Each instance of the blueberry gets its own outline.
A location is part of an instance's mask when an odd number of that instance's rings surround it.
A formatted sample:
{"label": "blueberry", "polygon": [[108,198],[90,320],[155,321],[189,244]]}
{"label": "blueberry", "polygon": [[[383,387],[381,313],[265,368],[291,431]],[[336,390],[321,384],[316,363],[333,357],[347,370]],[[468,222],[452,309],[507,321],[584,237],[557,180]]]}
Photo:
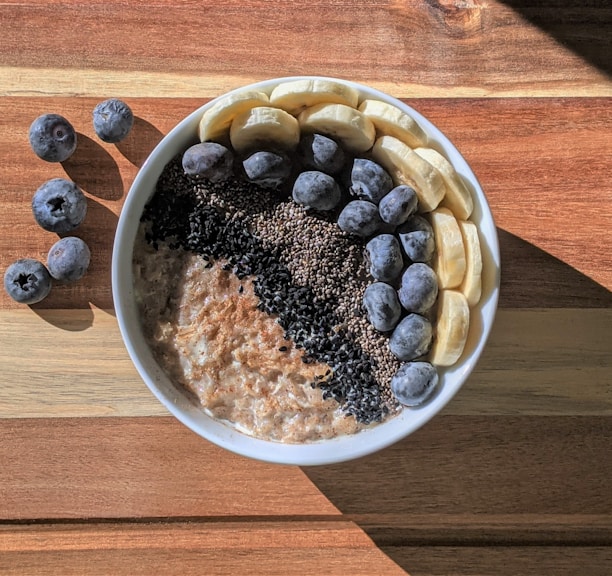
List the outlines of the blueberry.
{"label": "blueberry", "polygon": [[204,142],[192,146],[185,151],[182,158],[182,166],[184,171],[187,175],[205,179],[211,182],[219,182],[227,180],[233,174],[233,163],[234,159],[233,154],[228,148],[220,144],[212,142]]}
{"label": "blueberry", "polygon": [[4,279],[5,290],[12,299],[20,303],[27,304],[33,304],[41,301],[48,295],[51,289],[51,278],[49,273],[45,266],[40,262],[36,260],[28,258],[18,260],[10,265],[5,272]]}
{"label": "blueberry", "polygon": [[355,200],[346,204],[338,217],[337,223],[343,231],[363,237],[367,237],[373,234],[378,230],[382,223],[377,206],[369,201],[361,200]]}
{"label": "blueberry", "polygon": [[393,183],[389,174],[378,164],[370,160],[361,158],[358,158],[354,160],[351,172],[351,180],[350,193],[354,196],[368,200],[376,205],[393,187]]}
{"label": "blueberry", "polygon": [[398,293],[401,304],[408,311],[422,314],[428,311],[435,303],[438,293],[438,283],[436,274],[431,267],[424,263],[414,263],[407,268],[402,276],[401,283]]}
{"label": "blueberry", "polygon": [[35,119],[31,125],[29,131],[29,139],[31,147],[37,156],[42,159],[49,162],[62,162],[68,159],[72,155],[76,148],[77,144],[77,136],[73,127],[67,119],[57,114],[45,114]]}
{"label": "blueberry", "polygon": [[380,234],[371,239],[366,245],[366,250],[370,267],[370,274],[377,280],[385,282],[392,282],[399,277],[403,267],[403,262],[400,245],[396,237],[390,234]]}
{"label": "blueberry", "polygon": [[439,379],[436,368],[432,364],[425,362],[409,362],[401,366],[391,380],[391,390],[399,402],[404,405],[412,407],[420,405],[428,399],[434,391]]}
{"label": "blueberry", "polygon": [[264,151],[259,151],[251,155],[243,161],[243,167],[247,177],[250,181],[267,188],[277,188],[287,179],[291,172],[291,161],[286,154]]}
{"label": "blueberry", "polygon": [[416,192],[412,187],[405,185],[401,185],[392,189],[387,195],[383,197],[379,204],[379,210],[382,220],[387,223],[397,226],[404,223],[417,209],[418,200]]}
{"label": "blueberry", "polygon": [[74,182],[61,178],[55,178],[43,183],[32,198],[32,209],[35,220],[45,230],[62,234],[74,229],[84,220],[87,210],[87,200],[83,193]]}
{"label": "blueberry", "polygon": [[344,166],[345,156],[343,149],[332,139],[326,136],[319,134],[305,134],[300,140],[298,148],[298,153],[304,165],[308,168],[321,171],[328,174],[333,175],[338,174]]}
{"label": "blueberry", "polygon": [[338,204],[341,198],[341,190],[334,178],[320,171],[305,171],[298,176],[294,184],[292,193],[294,201],[309,208],[320,210],[331,210]]}
{"label": "blueberry", "polygon": [[64,237],[56,242],[49,251],[47,261],[47,267],[51,276],[55,279],[60,281],[69,282],[76,281],[83,277],[89,266],[90,260],[90,251],[86,243],[78,237]]}
{"label": "blueberry", "polygon": [[394,330],[389,340],[389,347],[392,353],[401,361],[410,361],[419,358],[428,352],[432,339],[432,325],[425,317],[412,313],[404,317]]}
{"label": "blueberry", "polygon": [[113,98],[104,101],[96,105],[93,111],[93,126],[96,133],[101,140],[108,143],[115,143],[119,142],[125,138],[132,128],[134,120],[133,112],[126,103],[118,99]]}
{"label": "blueberry", "polygon": [[396,292],[393,287],[388,284],[381,282],[375,282],[367,287],[363,296],[363,304],[366,310],[368,319],[374,328],[382,332],[390,331],[395,327],[399,320],[401,315],[401,307],[398,300]]}
{"label": "blueberry", "polygon": [[397,233],[405,253],[412,262],[427,262],[431,260],[435,249],[435,242],[432,228],[429,222],[424,218],[415,214],[409,218],[406,222],[397,229]]}

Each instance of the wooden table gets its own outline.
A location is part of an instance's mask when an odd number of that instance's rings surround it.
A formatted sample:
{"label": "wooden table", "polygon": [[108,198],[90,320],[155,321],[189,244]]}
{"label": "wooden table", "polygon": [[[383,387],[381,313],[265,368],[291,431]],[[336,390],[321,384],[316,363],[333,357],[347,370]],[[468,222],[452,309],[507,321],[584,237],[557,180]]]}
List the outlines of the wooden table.
{"label": "wooden table", "polygon": [[[90,212],[79,234],[93,247],[90,274],[79,284],[56,288],[47,300],[30,308],[17,305],[0,293],[0,574],[149,574],[402,574],[423,575],[612,574],[612,232],[612,12],[606,2],[493,0],[243,1],[49,2],[8,0],[0,9],[0,229],[0,270],[19,257],[44,258],[56,236],[35,226],[29,198],[45,179],[62,176],[74,179],[87,193]],[[165,133],[186,114],[225,90],[261,79],[296,74],[332,75],[367,83],[405,100],[440,126],[467,158],[486,191],[498,226],[503,265],[500,309],[489,345],[474,374],[443,414],[412,436],[376,455],[346,464],[316,468],[278,467],[231,455],[200,439],[169,416],[141,382],[122,345],[113,311],[109,266],[114,230],[124,197],[145,157]],[[28,148],[27,130],[34,117],[50,111],[66,115],[79,131],[79,149],[64,165],[40,162]],[[138,118],[131,136],[118,146],[104,144],[94,136],[90,113],[97,102],[112,95],[127,100]]]}

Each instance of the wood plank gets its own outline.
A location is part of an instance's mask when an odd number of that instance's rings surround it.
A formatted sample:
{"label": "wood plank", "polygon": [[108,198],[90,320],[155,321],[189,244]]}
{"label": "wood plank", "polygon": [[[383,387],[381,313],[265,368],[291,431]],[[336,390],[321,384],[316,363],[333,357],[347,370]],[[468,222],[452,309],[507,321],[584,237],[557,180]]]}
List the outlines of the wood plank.
{"label": "wood plank", "polygon": [[[148,390],[131,363],[121,339],[116,320],[109,312],[96,309],[74,310],[25,310],[0,310],[0,418],[87,416],[131,416],[166,415],[167,411]],[[444,410],[449,415],[612,415],[612,357],[608,351],[612,329],[612,310],[514,310],[500,309],[489,342],[475,370],[462,389]]]}
{"label": "wood plank", "polygon": [[[577,523],[582,517],[586,529],[590,524],[590,515],[598,516],[609,528],[612,515],[612,497],[609,480],[612,475],[612,462],[609,457],[612,417],[535,417],[529,416],[505,417],[451,416],[441,415],[408,438],[377,454],[341,465],[305,468],[305,473],[344,515],[357,515],[361,521],[367,515],[391,514],[394,519],[405,517],[404,529],[395,524],[397,540],[410,538],[413,515],[461,515],[487,522],[490,514],[494,520],[508,522],[507,539],[511,539],[512,525],[522,524],[524,533],[530,528],[530,520],[536,515],[556,526],[559,522],[556,515],[571,516]],[[536,530],[543,533],[543,525],[538,523]]]}
{"label": "wood plank", "polygon": [[[595,3],[586,5],[576,0],[540,6],[516,0],[509,4],[499,0],[466,2],[380,0],[369,2],[329,2],[322,0],[302,5],[287,1],[270,2],[229,0],[204,6],[190,2],[159,1],[134,4],[122,2],[7,2],[1,14],[0,67],[0,95],[85,95],[119,93],[125,96],[208,97],[237,86],[268,77],[302,74],[318,74],[345,77],[395,91],[401,97],[612,95],[612,85],[605,73],[610,71],[609,11]],[[46,32],[48,21],[59,29],[72,29],[72,33],[59,44]],[[22,22],[28,22],[25,36]]]}
{"label": "wood plank", "polygon": [[612,514],[552,514],[523,512],[512,514],[497,514],[493,513],[481,514],[438,514],[433,511],[421,514],[403,513],[359,514],[351,514],[345,516],[358,524],[375,540],[379,547],[397,546],[400,542],[404,547],[427,546],[433,543],[442,546],[550,546],[560,545],[583,546],[612,546]]}
{"label": "wood plank", "polygon": [[382,550],[399,564],[408,567],[412,576],[540,576],[548,575],[563,576],[574,576],[578,573],[593,576],[609,576],[612,559],[612,547],[540,546],[479,547],[461,546],[419,546],[417,547],[386,547]]}
{"label": "wood plank", "polygon": [[21,574],[104,575],[124,575],[177,574],[189,575],[214,574],[317,575],[321,574],[392,575],[407,573],[382,553],[356,525],[348,521],[314,522],[252,522],[174,523],[68,525],[0,526],[0,572],[5,576]]}
{"label": "wood plank", "polygon": [[[338,517],[340,513],[364,527],[374,539],[388,545],[436,536],[431,525],[456,526],[448,534],[473,534],[475,525],[495,526],[495,541],[524,540],[531,527],[537,534],[566,532],[584,543],[591,528],[593,543],[610,542],[612,519],[612,499],[609,489],[612,465],[609,455],[612,417],[479,417],[442,415],[401,442],[377,454],[340,465],[297,469],[253,462],[220,450],[195,436],[172,418],[32,419],[0,420],[0,520],[123,518],[236,519],[243,522],[250,518],[281,520],[286,517],[308,520]],[[419,520],[425,523],[420,533]]]}
{"label": "wood plank", "polygon": [[[499,229],[503,261],[501,307],[608,307],[612,305],[612,254],[606,249],[612,242],[608,211],[601,208],[612,204],[612,142],[609,137],[612,126],[612,99],[535,99],[449,100],[428,99],[410,102],[449,135],[473,167],[488,196]],[[30,198],[41,182],[53,177],[73,178],[89,197],[89,215],[76,233],[92,246],[92,263],[86,278],[75,285],[59,286],[37,308],[112,308],[110,281],[110,259],[115,227],[125,194],[147,154],[179,120],[204,102],[200,99],[128,99],[138,119],[130,137],[118,146],[101,143],[94,134],[90,114],[99,98],[1,98],[0,103],[0,154],[6,160],[0,167],[0,197],[11,218],[0,221],[0,270],[21,256],[44,259],[56,236],[38,228],[31,215]],[[37,115],[53,110],[70,118],[80,135],[80,143],[74,157],[63,165],[46,163],[34,157],[29,148],[27,134],[30,123]],[[0,308],[14,308],[18,306],[0,289]],[[546,151],[526,155],[525,150]]]}
{"label": "wood plank", "polygon": [[195,517],[232,517],[337,516],[338,512],[297,467],[280,468],[234,455],[203,440],[173,419],[169,418],[124,418],[21,420],[0,420],[0,520],[16,520],[50,518],[78,519],[89,518]]}
{"label": "wood plank", "polygon": [[[579,100],[561,99],[507,99],[502,100],[484,100],[446,101],[440,108],[432,101],[419,101],[419,110],[429,117],[453,140],[476,174],[486,194],[502,237],[504,297],[508,306],[524,306],[533,292],[541,296],[550,290],[544,306],[572,306],[571,299],[579,303],[587,286],[571,273],[577,270],[608,290],[612,290],[612,254],[603,247],[612,245],[612,232],[609,225],[612,201],[612,138],[612,99]],[[610,305],[609,295],[600,297]],[[534,272],[543,263],[542,274]],[[571,268],[564,270],[559,261]]]}

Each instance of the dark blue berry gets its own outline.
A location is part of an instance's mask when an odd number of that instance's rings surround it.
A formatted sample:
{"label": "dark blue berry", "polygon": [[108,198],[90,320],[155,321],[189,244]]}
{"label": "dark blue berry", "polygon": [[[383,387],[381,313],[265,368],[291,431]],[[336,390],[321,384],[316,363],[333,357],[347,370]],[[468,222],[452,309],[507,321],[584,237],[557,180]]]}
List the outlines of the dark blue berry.
{"label": "dark blue berry", "polygon": [[73,127],[67,119],[57,114],[45,114],[35,119],[31,125],[29,131],[29,139],[31,147],[37,156],[42,159],[49,162],[62,162],[68,159],[75,151],[77,144],[77,136]]}
{"label": "dark blue berry", "polygon": [[422,314],[428,311],[435,303],[438,293],[438,283],[436,274],[431,267],[424,263],[414,263],[407,268],[402,275],[401,284],[398,293],[401,304],[408,311]]}
{"label": "dark blue berry", "polygon": [[430,347],[433,333],[431,323],[425,317],[412,313],[402,319],[393,332],[389,340],[389,346],[392,353],[401,361],[409,361],[414,360],[426,354]]}
{"label": "dark blue berry", "polygon": [[378,164],[368,159],[358,158],[354,160],[351,172],[351,185],[349,190],[352,195],[369,201],[377,205],[385,195],[390,192],[393,187],[393,182],[388,172]]}
{"label": "dark blue berry", "polygon": [[47,261],[47,267],[51,276],[55,279],[60,281],[69,282],[76,281],[83,277],[89,266],[90,260],[90,251],[86,243],[78,237],[64,237],[55,243],[49,251]]}
{"label": "dark blue berry", "polygon": [[278,188],[289,177],[292,168],[291,161],[286,154],[266,151],[259,151],[251,155],[243,161],[243,166],[246,176],[250,181],[267,188]]}
{"label": "dark blue berry", "polygon": [[28,258],[18,260],[10,265],[5,272],[4,279],[5,290],[12,299],[23,304],[33,304],[41,301],[48,295],[51,289],[51,278],[49,272],[42,263],[36,260]]}
{"label": "dark blue berry", "polygon": [[344,166],[345,159],[345,155],[343,150],[336,141],[326,136],[319,134],[305,134],[300,140],[298,148],[298,154],[305,167],[332,175],[338,174]]}
{"label": "dark blue berry", "polygon": [[401,307],[399,303],[395,289],[391,286],[382,282],[375,282],[367,287],[363,296],[363,305],[366,310],[368,319],[374,328],[382,332],[390,331],[395,327],[399,320],[401,315]]}
{"label": "dark blue berry", "polygon": [[124,102],[118,99],[112,98],[97,104],[93,111],[93,126],[96,133],[101,140],[108,143],[117,143],[124,139],[128,134],[132,128],[134,121],[133,113],[129,106]]}
{"label": "dark blue berry", "polygon": [[418,215],[413,215],[403,224],[399,227],[396,231],[405,253],[412,262],[429,262],[431,259],[435,250],[435,242],[432,228],[429,222],[424,218]]}
{"label": "dark blue berry", "polygon": [[324,211],[333,209],[339,202],[341,198],[341,191],[339,186],[335,179],[329,175],[319,171],[305,171],[298,176],[294,184],[292,193],[293,199],[296,203],[306,206],[306,207]]}
{"label": "dark blue berry", "polygon": [[405,185],[401,185],[392,189],[387,195],[383,197],[379,204],[379,210],[382,220],[387,223],[396,226],[404,223],[417,209],[418,199],[416,192],[412,187]]}
{"label": "dark blue berry", "polygon": [[401,366],[391,380],[391,389],[397,400],[402,404],[411,407],[415,407],[420,405],[428,399],[436,388],[439,378],[436,368],[432,364],[425,362],[409,362]]}
{"label": "dark blue berry", "polygon": [[370,274],[377,280],[385,282],[392,282],[399,277],[403,267],[403,260],[400,245],[396,237],[390,234],[380,234],[371,239],[366,245],[366,251],[370,267]]}
{"label": "dark blue berry", "polygon": [[338,225],[344,231],[364,238],[373,235],[380,227],[382,223],[377,206],[369,201],[361,200],[355,200],[346,204],[338,217]]}
{"label": "dark blue berry", "polygon": [[74,229],[84,220],[87,210],[87,200],[83,193],[74,182],[61,178],[56,178],[43,183],[32,198],[32,209],[35,220],[45,230],[62,234]]}
{"label": "dark blue berry", "polygon": [[234,157],[232,152],[226,147],[220,144],[212,142],[204,142],[192,146],[185,151],[182,158],[182,166],[184,171],[187,175],[208,180],[211,182],[221,182],[227,180],[233,173],[233,165]]}

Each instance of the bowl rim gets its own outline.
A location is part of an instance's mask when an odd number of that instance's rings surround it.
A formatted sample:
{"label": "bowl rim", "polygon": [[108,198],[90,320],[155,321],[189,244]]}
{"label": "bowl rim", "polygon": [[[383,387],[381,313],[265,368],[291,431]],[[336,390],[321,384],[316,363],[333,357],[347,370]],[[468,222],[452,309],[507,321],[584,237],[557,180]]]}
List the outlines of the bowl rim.
{"label": "bowl rim", "polygon": [[[140,376],[152,393],[171,414],[195,433],[223,448],[246,457],[271,463],[304,466],[332,464],[360,458],[381,450],[412,434],[440,412],[461,388],[475,367],[489,338],[496,314],[499,297],[500,277],[500,258],[498,237],[494,218],[481,185],[465,159],[450,140],[429,120],[403,101],[381,91],[353,81],[325,76],[287,76],[260,81],[226,92],[202,105],[183,119],[162,138],[139,169],[126,197],[119,217],[113,246],[111,270],[114,307],[121,335],[129,355]],[[403,409],[400,414],[356,434],[309,443],[289,444],[254,438],[214,418],[192,403],[169,380],[154,360],[140,329],[132,284],[131,256],[136,233],[144,205],[154,192],[154,185],[167,162],[183,149],[188,141],[197,142],[197,124],[203,112],[227,95],[248,90],[260,90],[269,93],[275,85],[296,80],[331,80],[344,83],[358,90],[361,100],[367,97],[389,102],[412,116],[428,135],[429,145],[445,153],[460,176],[469,183],[475,197],[474,214],[479,222],[478,229],[482,247],[487,251],[487,291],[483,288],[483,298],[474,309],[479,312],[480,336],[472,345],[472,351],[451,368],[442,371],[438,393],[429,403],[417,409]],[[470,332],[474,329],[475,317],[471,313]]]}

